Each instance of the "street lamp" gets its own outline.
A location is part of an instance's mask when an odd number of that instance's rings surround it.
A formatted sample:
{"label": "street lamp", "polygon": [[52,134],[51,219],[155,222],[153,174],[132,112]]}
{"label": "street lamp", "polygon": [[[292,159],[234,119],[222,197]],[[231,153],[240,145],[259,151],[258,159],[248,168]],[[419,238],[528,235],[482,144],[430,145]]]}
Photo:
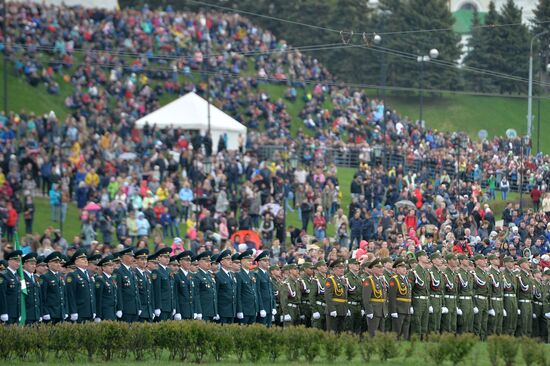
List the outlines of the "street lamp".
{"label": "street lamp", "polygon": [[418,56],[417,61],[420,66],[420,98],[419,103],[420,107],[419,116],[419,123],[421,124],[423,120],[423,86],[424,68],[424,64],[429,61],[435,59],[439,56],[439,51],[434,48],[429,51],[429,55]]}
{"label": "street lamp", "polygon": [[545,34],[549,33],[550,31],[544,31],[535,35],[531,39],[530,45],[529,64],[529,71],[528,94],[528,111],[527,120],[528,118],[527,125],[527,136],[531,138],[532,118],[532,98],[533,76],[533,46],[534,40]]}

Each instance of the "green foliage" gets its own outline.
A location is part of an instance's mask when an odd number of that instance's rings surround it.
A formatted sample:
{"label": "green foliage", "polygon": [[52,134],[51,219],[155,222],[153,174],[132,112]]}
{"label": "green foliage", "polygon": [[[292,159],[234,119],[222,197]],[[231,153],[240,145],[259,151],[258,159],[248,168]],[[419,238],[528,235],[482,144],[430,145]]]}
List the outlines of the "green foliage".
{"label": "green foliage", "polygon": [[268,349],[267,347],[269,336],[268,332],[265,331],[265,326],[259,324],[255,324],[250,326],[241,328],[241,339],[243,343],[247,345],[245,348],[245,352],[249,361],[253,363],[257,363],[262,359],[268,354]]}
{"label": "green foliage", "polygon": [[435,365],[439,365],[443,363],[446,359],[448,355],[448,348],[446,336],[437,334],[432,334],[434,335],[430,335],[429,341],[426,345],[425,350],[426,348],[426,355],[431,362]]}
{"label": "green foliage", "polygon": [[372,339],[365,335],[361,339],[359,343],[360,353],[362,358],[365,362],[369,362],[376,351],[376,348],[374,343]]}
{"label": "green foliage", "polygon": [[498,336],[490,336],[487,340],[487,348],[490,364],[493,366],[498,366],[498,362],[500,350],[500,345]]}
{"label": "green foliage", "polygon": [[414,334],[410,337],[409,344],[405,346],[404,351],[404,358],[407,359],[411,358],[414,355],[419,339],[418,335]]}
{"label": "green foliage", "polygon": [[500,336],[500,342],[501,344],[499,348],[502,359],[504,360],[505,366],[514,366],[516,359],[519,349],[519,343],[516,337],[510,336]]}
{"label": "green foliage", "polygon": [[313,328],[308,328],[310,329],[305,329],[307,338],[310,342],[303,350],[303,354],[307,362],[312,363],[314,359],[320,355],[321,349],[321,341],[324,335],[323,331]]}
{"label": "green foliage", "polygon": [[544,345],[535,339],[525,337],[521,339],[521,344],[522,356],[526,366],[537,365],[545,366],[545,362]]}
{"label": "green foliage", "polygon": [[273,327],[268,330],[269,337],[267,342],[267,346],[269,350],[269,361],[273,363],[279,358],[284,348],[280,346],[286,342],[284,342],[285,336],[285,329],[277,327]]}
{"label": "green foliage", "polygon": [[396,341],[396,333],[377,333],[374,339],[375,346],[380,359],[382,362],[386,362],[387,360],[395,358],[399,356],[399,345]]}
{"label": "green foliage", "polygon": [[109,361],[113,359],[115,353],[120,352],[121,355],[129,350],[129,339],[128,335],[130,328],[128,323],[122,322],[104,321],[95,325],[96,330],[96,337],[98,337],[98,348],[104,361]]}
{"label": "green foliage", "polygon": [[327,332],[323,338],[323,342],[325,357],[328,362],[333,362],[341,355],[342,349],[341,339],[340,336],[332,332]]}
{"label": "green foliage", "polygon": [[128,336],[130,337],[129,342],[132,346],[132,352],[136,361],[141,361],[145,360],[147,353],[153,349],[154,345],[154,336],[153,327],[151,323],[131,323]]}
{"label": "green foliage", "polygon": [[465,333],[466,334],[455,335],[451,334],[443,335],[447,338],[448,358],[453,364],[455,366],[462,362],[468,355],[476,344],[477,338],[473,334]]}
{"label": "green foliage", "polygon": [[305,327],[299,326],[301,327],[290,327],[286,330],[285,345],[287,360],[290,361],[297,361],[301,355],[304,349],[309,346],[309,343],[305,331]]}
{"label": "green foliage", "polygon": [[357,353],[357,346],[359,342],[359,338],[356,334],[350,333],[344,333],[346,334],[342,334],[341,338],[343,343],[344,343],[344,353],[347,361],[352,361],[355,357]]}
{"label": "green foliage", "polygon": [[[210,333],[212,337],[210,344],[210,348],[213,356],[216,362],[219,362],[234,351],[235,344],[234,333],[232,326],[218,327],[212,324],[207,323],[210,327]],[[266,333],[270,336],[272,334]]]}

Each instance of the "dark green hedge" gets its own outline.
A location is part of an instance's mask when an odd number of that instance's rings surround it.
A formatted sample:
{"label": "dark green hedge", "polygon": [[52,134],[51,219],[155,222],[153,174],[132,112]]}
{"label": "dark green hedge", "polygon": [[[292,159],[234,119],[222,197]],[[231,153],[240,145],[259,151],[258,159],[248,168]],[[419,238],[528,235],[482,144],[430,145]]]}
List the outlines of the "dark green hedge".
{"label": "dark green hedge", "polygon": [[[316,360],[330,362],[337,360],[351,360],[359,356],[366,362],[375,357],[383,362],[400,356],[407,359],[416,353],[437,365],[448,359],[455,365],[461,362],[470,352],[476,340],[472,335],[458,335],[449,334],[433,337],[425,344],[416,342],[416,338],[410,342],[398,343],[393,333],[378,334],[374,339],[346,333],[338,335],[320,330],[301,327],[279,328],[266,328],[261,325],[244,326],[234,325],[220,325],[196,321],[173,321],[158,323],[129,323],[104,321],[100,323],[75,324],[67,323],[52,325],[41,324],[29,327],[11,326],[0,326],[0,364],[6,361],[41,362],[61,358],[71,362],[86,360],[106,361],[117,360],[178,360],[190,362],[233,360],[255,362],[261,361],[272,362],[279,360],[312,362]],[[503,337],[490,337],[488,360],[502,358],[508,365],[510,357],[510,339]],[[523,349],[541,354],[544,346],[530,340],[522,340]],[[528,358],[527,362],[532,364],[541,362],[540,358],[532,360]],[[496,354],[491,356],[492,349]]]}

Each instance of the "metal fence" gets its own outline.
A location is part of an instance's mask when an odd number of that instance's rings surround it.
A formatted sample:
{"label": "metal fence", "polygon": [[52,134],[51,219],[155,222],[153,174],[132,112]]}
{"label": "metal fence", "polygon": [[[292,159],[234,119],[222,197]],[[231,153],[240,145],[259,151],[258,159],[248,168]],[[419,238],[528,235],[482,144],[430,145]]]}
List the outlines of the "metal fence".
{"label": "metal fence", "polygon": [[[309,163],[313,161],[321,161],[325,165],[334,164],[340,167],[358,168],[361,161],[367,162],[370,165],[382,165],[387,170],[393,167],[397,168],[401,166],[404,174],[411,172],[428,174],[430,178],[434,179],[436,175],[446,171],[448,175],[454,178],[456,174],[456,160],[444,160],[439,162],[434,159],[407,159],[407,157],[392,148],[381,145],[375,145],[368,151],[364,151],[354,148],[341,149],[329,148],[320,148],[314,151],[306,147],[300,146],[296,151],[291,152],[300,163]],[[289,153],[287,146],[281,145],[261,145],[256,150],[259,159],[263,160],[272,159],[276,154],[280,155]],[[509,179],[510,191],[519,192],[519,185],[517,181]],[[473,173],[467,174],[463,173],[460,178],[467,181],[474,181]],[[528,182],[524,178],[523,187],[523,192],[529,192]],[[486,179],[482,179],[481,184],[483,188],[487,188]],[[500,179],[497,179],[497,191]]]}

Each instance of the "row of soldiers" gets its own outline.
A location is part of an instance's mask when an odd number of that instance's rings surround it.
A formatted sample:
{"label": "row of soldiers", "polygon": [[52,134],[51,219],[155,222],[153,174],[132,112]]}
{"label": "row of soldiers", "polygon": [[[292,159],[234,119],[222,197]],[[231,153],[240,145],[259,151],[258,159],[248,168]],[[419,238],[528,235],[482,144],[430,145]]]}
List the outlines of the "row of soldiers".
{"label": "row of soldiers", "polygon": [[[150,255],[147,249],[135,250],[127,248],[119,252],[102,258],[78,249],[70,259],[57,251],[41,259],[34,252],[23,256],[20,251],[11,252],[6,256],[7,268],[0,274],[0,319],[6,323],[17,323],[20,318],[22,283],[26,286],[26,323],[44,322],[121,320],[126,322],[196,319],[224,323],[295,325],[299,324],[339,332],[346,330],[373,335],[378,331],[393,331],[401,338],[407,340],[412,332],[423,338],[430,332],[474,332],[484,339],[491,334],[506,334],[547,338],[550,314],[550,270],[531,269],[528,259],[500,258],[494,255],[476,255],[471,259],[463,255],[433,253],[429,259],[424,251],[417,252],[414,259],[383,258],[361,263],[355,259],[337,260],[328,265],[323,261],[286,265],[282,268],[269,265],[269,253],[265,250],[254,257],[254,252],[249,250],[239,254],[224,249],[218,256],[206,251],[195,256],[190,250],[171,257],[169,247]],[[17,274],[21,260],[24,279]]]}

